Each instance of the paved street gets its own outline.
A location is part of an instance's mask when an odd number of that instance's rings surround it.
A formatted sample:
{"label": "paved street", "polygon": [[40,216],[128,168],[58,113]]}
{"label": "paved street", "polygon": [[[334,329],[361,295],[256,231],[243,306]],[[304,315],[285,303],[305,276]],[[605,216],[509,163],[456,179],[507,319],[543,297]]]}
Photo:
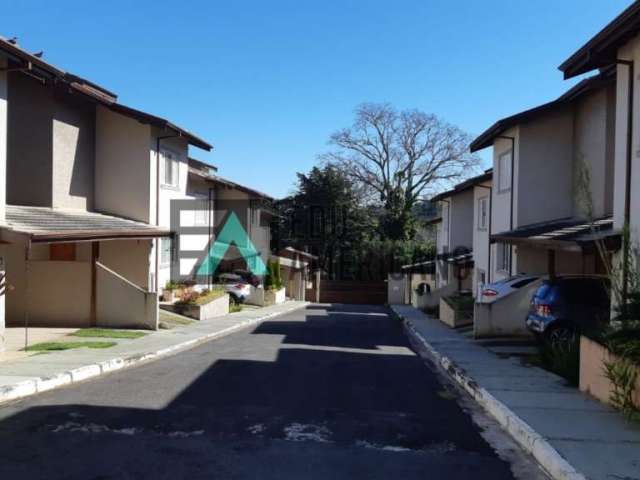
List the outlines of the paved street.
{"label": "paved street", "polygon": [[[412,352],[399,324],[383,307],[337,305],[333,307],[314,305],[156,362],[27,399],[0,409],[0,478],[95,479],[125,478],[316,479],[368,479],[483,478],[495,480],[513,478],[511,461],[501,459],[459,402],[465,402]],[[511,451],[517,462],[522,453]]]}

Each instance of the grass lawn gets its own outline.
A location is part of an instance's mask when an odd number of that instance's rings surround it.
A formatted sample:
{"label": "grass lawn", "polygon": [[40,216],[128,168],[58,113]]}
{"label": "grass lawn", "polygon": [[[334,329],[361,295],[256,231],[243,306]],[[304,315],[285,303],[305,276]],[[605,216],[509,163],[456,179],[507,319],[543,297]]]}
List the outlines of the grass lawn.
{"label": "grass lawn", "polygon": [[82,341],[78,341],[76,342],[44,342],[31,345],[24,349],[27,351],[43,352],[52,351],[59,351],[80,348],[86,347],[89,348],[108,348],[117,344],[114,342]]}
{"label": "grass lawn", "polygon": [[159,317],[159,329],[170,329],[182,326],[191,325],[197,321],[179,315],[160,310]]}
{"label": "grass lawn", "polygon": [[132,339],[140,338],[148,334],[144,332],[125,330],[118,330],[102,328],[87,328],[78,330],[70,335],[76,337],[103,338]]}

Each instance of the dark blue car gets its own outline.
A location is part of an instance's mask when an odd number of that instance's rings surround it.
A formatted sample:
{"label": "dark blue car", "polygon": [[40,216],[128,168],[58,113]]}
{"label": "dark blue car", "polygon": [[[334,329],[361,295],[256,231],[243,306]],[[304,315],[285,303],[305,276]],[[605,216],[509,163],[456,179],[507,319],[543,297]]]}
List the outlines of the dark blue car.
{"label": "dark blue car", "polygon": [[559,340],[565,341],[575,337],[576,333],[589,331],[600,327],[608,322],[610,317],[610,303],[609,282],[604,276],[560,276],[543,281],[532,297],[530,308],[526,321],[527,327],[538,336],[553,341]]}

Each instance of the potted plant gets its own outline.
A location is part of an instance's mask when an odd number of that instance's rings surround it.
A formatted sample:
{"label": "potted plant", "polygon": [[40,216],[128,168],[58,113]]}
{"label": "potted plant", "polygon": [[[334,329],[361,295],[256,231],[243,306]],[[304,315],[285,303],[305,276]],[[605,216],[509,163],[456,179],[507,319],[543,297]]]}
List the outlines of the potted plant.
{"label": "potted plant", "polygon": [[175,293],[178,287],[177,283],[171,280],[169,280],[165,285],[162,295],[164,301],[168,302],[173,303],[175,299]]}
{"label": "potted plant", "polygon": [[197,320],[206,320],[223,315],[229,314],[229,296],[222,287],[216,287],[211,290],[205,289],[199,292],[192,288],[185,290],[180,298],[174,305],[176,310],[183,315],[188,316]]}
{"label": "potted plant", "polygon": [[286,300],[284,284],[282,278],[281,266],[277,260],[268,260],[267,265],[267,271],[264,284],[265,288],[265,302],[264,300],[265,305],[270,305],[283,303]]}

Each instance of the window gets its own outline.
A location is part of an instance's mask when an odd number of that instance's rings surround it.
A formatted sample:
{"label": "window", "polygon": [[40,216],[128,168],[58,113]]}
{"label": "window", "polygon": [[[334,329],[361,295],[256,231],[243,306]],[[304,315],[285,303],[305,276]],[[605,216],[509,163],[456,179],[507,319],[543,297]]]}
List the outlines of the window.
{"label": "window", "polygon": [[164,160],[164,172],[163,183],[166,185],[176,187],[179,185],[179,179],[178,175],[179,171],[179,164],[178,159],[176,154],[172,152],[167,150],[163,150],[162,153]]}
{"label": "window", "polygon": [[487,230],[488,220],[488,197],[483,197],[478,199],[478,221],[477,219],[478,230]]}
{"label": "window", "polygon": [[194,213],[194,226],[209,226],[209,204],[207,200],[200,200],[196,209]]}
{"label": "window", "polygon": [[160,245],[160,264],[163,266],[167,266],[171,264],[172,252],[172,242],[170,238],[162,238]]}
{"label": "window", "polygon": [[510,245],[503,243],[497,243],[496,268],[497,270],[507,272],[511,272],[511,250]]}
{"label": "window", "polygon": [[76,243],[61,243],[59,244],[49,244],[49,259],[52,261],[76,261]]}
{"label": "window", "polygon": [[510,190],[511,184],[512,151],[508,151],[500,155],[498,159],[498,192],[502,193]]}

